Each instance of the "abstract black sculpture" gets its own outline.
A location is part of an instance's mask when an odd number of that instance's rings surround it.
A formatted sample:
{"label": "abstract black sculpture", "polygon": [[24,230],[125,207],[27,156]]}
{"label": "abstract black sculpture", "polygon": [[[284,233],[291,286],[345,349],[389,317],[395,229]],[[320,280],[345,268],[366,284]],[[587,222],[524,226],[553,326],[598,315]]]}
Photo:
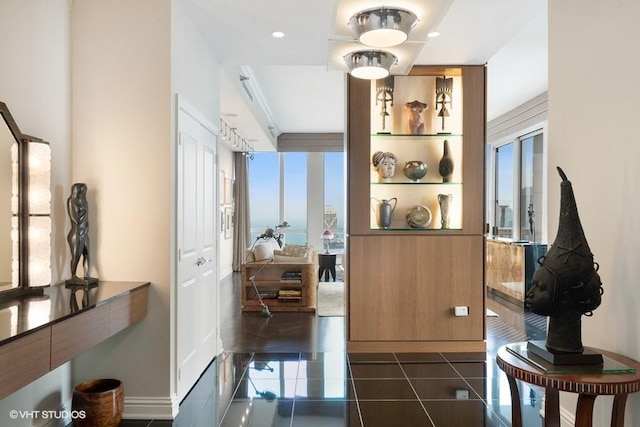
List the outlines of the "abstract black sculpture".
{"label": "abstract black sculpture", "polygon": [[526,297],[526,306],[534,313],[550,317],[545,347],[548,354],[542,355],[535,351],[530,343],[528,349],[556,364],[581,364],[602,363],[601,355],[586,351],[582,344],[581,333],[581,315],[591,316],[593,311],[600,305],[603,291],[601,281],[597,272],[598,266],[594,259],[585,237],[579,216],[571,183],[561,168],[557,169],[562,179],[561,188],[560,218],[557,236],[547,254],[539,260],[540,265],[534,273],[532,279],[532,286]]}
{"label": "abstract black sculpture", "polygon": [[[67,208],[71,224],[71,228],[67,237],[71,253],[71,273],[72,277],[66,281],[66,285],[97,285],[98,279],[89,276],[90,270],[89,241],[88,202],[86,197],[87,193],[87,186],[83,183],[76,183],[72,185],[71,194],[67,201]],[[84,275],[81,279],[76,273],[81,256],[83,259],[83,265]]]}

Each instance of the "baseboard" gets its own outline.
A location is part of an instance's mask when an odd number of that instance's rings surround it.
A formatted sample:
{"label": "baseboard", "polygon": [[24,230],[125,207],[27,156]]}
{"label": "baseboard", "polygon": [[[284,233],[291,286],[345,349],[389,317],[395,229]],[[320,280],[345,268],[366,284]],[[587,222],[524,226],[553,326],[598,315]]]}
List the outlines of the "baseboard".
{"label": "baseboard", "polygon": [[133,420],[137,419],[152,420],[172,420],[177,416],[179,405],[177,398],[163,397],[125,397],[125,401],[123,419],[129,419]]}

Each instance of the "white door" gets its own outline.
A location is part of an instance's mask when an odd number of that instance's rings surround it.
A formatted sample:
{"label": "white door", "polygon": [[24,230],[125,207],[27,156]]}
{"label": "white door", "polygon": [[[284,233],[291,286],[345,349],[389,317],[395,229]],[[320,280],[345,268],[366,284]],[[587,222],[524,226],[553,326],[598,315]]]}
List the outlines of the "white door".
{"label": "white door", "polygon": [[179,109],[178,119],[177,212],[177,247],[178,251],[176,304],[177,388],[178,399],[182,400],[210,362],[215,357],[218,337],[218,287],[216,225],[217,221],[216,174],[216,137],[214,131],[204,126],[194,113],[183,105]]}

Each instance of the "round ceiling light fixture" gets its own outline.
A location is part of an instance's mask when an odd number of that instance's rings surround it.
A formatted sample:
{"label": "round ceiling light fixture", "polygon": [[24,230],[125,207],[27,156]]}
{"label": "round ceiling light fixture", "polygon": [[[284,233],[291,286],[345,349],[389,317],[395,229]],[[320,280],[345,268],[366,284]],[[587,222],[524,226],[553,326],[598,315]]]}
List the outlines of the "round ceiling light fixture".
{"label": "round ceiling light fixture", "polygon": [[408,10],[399,8],[387,7],[382,7],[370,8],[357,13],[350,18],[348,24],[353,31],[360,42],[365,45],[379,48],[395,46],[400,44],[406,41],[412,28],[417,24],[418,18],[414,13]]}
{"label": "round ceiling light fixture", "polygon": [[358,51],[352,52],[344,56],[343,59],[349,70],[349,73],[354,77],[362,79],[375,80],[387,77],[390,73],[391,68],[397,63],[397,57],[388,52],[379,50],[367,50],[365,51]]}

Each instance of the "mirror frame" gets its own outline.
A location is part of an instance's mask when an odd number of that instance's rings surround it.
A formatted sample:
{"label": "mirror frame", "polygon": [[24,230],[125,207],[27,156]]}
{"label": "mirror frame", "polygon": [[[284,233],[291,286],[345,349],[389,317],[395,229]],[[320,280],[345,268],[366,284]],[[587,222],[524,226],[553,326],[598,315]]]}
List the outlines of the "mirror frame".
{"label": "mirror frame", "polygon": [[36,138],[23,133],[19,129],[6,104],[0,101],[0,114],[12,133],[18,145],[18,258],[18,262],[19,266],[17,286],[11,289],[0,291],[0,302],[20,297],[29,296],[39,296],[43,295],[44,291],[43,287],[31,287],[29,284],[29,243],[27,238],[29,230],[29,166],[28,162],[29,156],[29,147],[30,143],[43,143],[48,145],[48,143],[39,138]]}

